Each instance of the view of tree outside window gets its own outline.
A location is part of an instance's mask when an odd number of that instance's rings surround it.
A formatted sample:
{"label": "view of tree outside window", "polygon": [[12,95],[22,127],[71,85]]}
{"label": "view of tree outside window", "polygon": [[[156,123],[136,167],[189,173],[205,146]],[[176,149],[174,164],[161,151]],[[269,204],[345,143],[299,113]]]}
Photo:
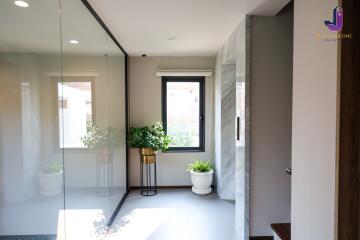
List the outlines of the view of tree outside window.
{"label": "view of tree outside window", "polygon": [[170,147],[199,147],[200,144],[199,139],[199,129],[200,121],[199,117],[200,105],[200,82],[167,82],[167,134],[172,137],[172,141]]}
{"label": "view of tree outside window", "polygon": [[80,138],[86,135],[86,127],[88,123],[92,122],[92,83],[83,81],[81,82],[76,82],[68,81],[66,82],[58,82],[58,105],[59,127],[59,138],[60,148],[85,148],[85,147]]}

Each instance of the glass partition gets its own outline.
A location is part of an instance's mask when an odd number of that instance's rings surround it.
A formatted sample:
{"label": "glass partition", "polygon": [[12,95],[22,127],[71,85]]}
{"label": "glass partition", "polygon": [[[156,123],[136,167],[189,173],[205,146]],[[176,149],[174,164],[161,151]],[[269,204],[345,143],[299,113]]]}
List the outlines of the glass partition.
{"label": "glass partition", "polygon": [[[126,73],[125,68],[126,64],[125,59],[125,55],[121,52],[113,41],[108,36],[107,70],[108,101],[108,122],[109,138],[108,151],[111,153],[110,158],[111,165],[113,170],[110,175],[109,194],[110,199],[109,206],[109,212],[113,213],[119,203],[119,201],[126,192],[126,123],[126,104],[124,95],[126,91],[125,79]],[[124,171],[119,171],[118,169],[122,169]]]}
{"label": "glass partition", "polygon": [[0,236],[17,235],[44,235],[50,239],[91,239],[103,234],[120,201],[126,192],[126,160],[125,55],[80,0],[40,0],[24,1],[27,5],[17,6],[13,0],[0,1],[0,195]]}
{"label": "glass partition", "polygon": [[[126,156],[125,147],[125,79],[125,56],[80,1],[62,0],[63,75],[60,92],[64,98],[57,101],[62,112],[63,132],[64,141],[69,141],[63,149],[65,169],[65,209],[66,237],[71,239],[88,238],[101,235],[115,210],[126,189],[124,184]],[[77,223],[81,222],[81,229]],[[76,41],[75,45],[70,41]]]}
{"label": "glass partition", "polygon": [[[54,0],[48,1],[35,0],[27,7],[17,6],[15,1],[0,1],[0,142],[0,235],[54,235],[57,231],[59,211],[64,208],[63,172],[63,152],[54,148],[52,144],[51,107],[49,103],[49,74],[54,73],[57,77],[61,77],[61,44],[59,6],[59,1]],[[45,65],[50,57],[52,65],[51,69]]]}

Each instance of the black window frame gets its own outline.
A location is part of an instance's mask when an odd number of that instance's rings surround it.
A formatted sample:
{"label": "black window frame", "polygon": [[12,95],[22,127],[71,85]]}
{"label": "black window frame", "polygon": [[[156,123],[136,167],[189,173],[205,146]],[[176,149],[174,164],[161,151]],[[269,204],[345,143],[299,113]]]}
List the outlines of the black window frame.
{"label": "black window frame", "polygon": [[200,95],[199,104],[199,147],[171,147],[163,152],[205,152],[205,76],[163,76],[162,79],[162,120],[165,133],[167,133],[167,82],[194,82],[199,83],[199,92],[200,90],[199,97]]}

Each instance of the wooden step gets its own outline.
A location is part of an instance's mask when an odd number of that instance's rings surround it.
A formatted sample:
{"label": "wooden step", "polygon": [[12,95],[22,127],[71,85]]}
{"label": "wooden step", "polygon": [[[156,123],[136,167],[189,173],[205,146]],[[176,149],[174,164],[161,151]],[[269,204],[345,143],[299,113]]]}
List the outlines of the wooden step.
{"label": "wooden step", "polygon": [[279,236],[281,240],[291,240],[291,224],[289,223],[277,223],[275,224],[271,224],[271,227],[275,233]]}

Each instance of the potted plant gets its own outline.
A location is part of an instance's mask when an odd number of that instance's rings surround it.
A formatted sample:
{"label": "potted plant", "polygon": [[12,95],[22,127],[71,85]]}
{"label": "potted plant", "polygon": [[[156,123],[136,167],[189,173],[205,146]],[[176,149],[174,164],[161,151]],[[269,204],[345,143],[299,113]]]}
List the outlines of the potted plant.
{"label": "potted plant", "polygon": [[165,134],[163,127],[161,123],[157,122],[150,127],[147,126],[139,128],[134,128],[136,127],[131,128],[130,135],[128,141],[128,146],[132,148],[139,148],[139,152],[141,157],[142,162],[148,164],[155,162],[155,156],[158,150],[163,150],[163,151],[167,150],[171,141],[170,137]]}
{"label": "potted plant", "polygon": [[57,195],[61,193],[63,188],[63,166],[61,162],[59,161],[49,161],[51,162],[46,162],[42,164],[41,170],[38,174],[39,177],[40,193],[45,196],[53,196]]}
{"label": "potted plant", "polygon": [[211,186],[213,178],[213,174],[214,170],[213,165],[208,161],[207,161],[198,160],[191,164],[190,163],[187,170],[190,172],[191,176],[192,186],[193,184],[192,191],[196,194],[203,195],[211,193]]}

